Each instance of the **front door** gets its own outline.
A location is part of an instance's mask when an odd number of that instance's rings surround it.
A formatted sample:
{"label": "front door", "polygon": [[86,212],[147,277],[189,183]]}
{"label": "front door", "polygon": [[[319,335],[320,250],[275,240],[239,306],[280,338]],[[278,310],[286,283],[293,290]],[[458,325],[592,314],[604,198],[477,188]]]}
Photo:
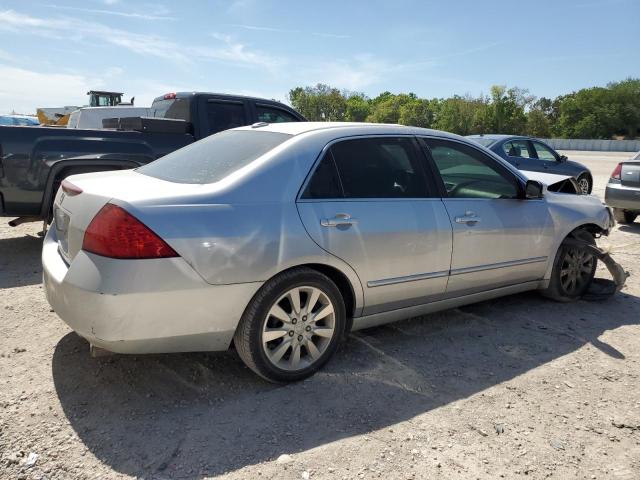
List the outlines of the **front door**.
{"label": "front door", "polygon": [[450,265],[452,242],[450,221],[442,201],[425,174],[424,159],[415,139],[410,136],[380,137],[381,136],[340,140],[325,150],[298,202],[300,216],[309,234],[320,247],[346,262],[357,272],[364,290],[365,315],[423,303],[442,298],[444,294]]}
{"label": "front door", "polygon": [[528,200],[522,199],[519,182],[515,175],[496,160],[474,147],[453,140],[425,139],[435,168],[439,172],[444,184],[444,201],[453,229],[453,248],[450,277],[447,288],[447,296],[458,296],[543,278],[553,241],[553,222],[544,199]]}

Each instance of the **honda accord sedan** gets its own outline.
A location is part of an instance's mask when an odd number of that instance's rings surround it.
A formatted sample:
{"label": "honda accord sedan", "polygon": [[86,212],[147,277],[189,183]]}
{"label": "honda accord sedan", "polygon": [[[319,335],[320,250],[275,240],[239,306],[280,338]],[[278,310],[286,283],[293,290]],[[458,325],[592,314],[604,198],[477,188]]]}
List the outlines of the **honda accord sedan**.
{"label": "honda accord sedan", "polygon": [[76,175],[63,182],[55,200],[54,221],[46,237],[42,254],[46,293],[51,306],[70,327],[96,347],[121,353],[212,351],[235,348],[246,365],[267,380],[283,382],[304,379],[325,364],[346,332],[536,288],[552,299],[567,301],[579,298],[590,285],[597,259],[576,245],[575,237],[592,242],[595,234],[608,233],[612,223],[609,211],[596,197],[551,192],[475,142],[443,132],[393,125],[322,123],[258,124],[218,133],[135,170]]}

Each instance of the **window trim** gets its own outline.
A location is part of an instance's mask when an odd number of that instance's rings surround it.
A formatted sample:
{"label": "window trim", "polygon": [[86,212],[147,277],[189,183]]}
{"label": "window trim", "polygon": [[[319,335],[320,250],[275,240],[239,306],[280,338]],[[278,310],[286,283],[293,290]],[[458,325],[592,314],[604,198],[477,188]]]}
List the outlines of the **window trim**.
{"label": "window trim", "polygon": [[[423,135],[418,137],[427,157],[430,168],[438,184],[442,199],[455,200],[485,200],[489,201],[500,200],[521,200],[525,198],[524,194],[525,190],[526,179],[502,164],[503,159],[498,160],[475,146],[469,143],[453,138]],[[458,198],[449,196],[442,176],[436,165],[432,155],[431,149],[427,141],[428,139],[439,141],[449,142],[462,145],[475,150],[482,156],[488,159],[494,163],[503,175],[512,178],[517,190],[517,197],[514,199],[491,199],[475,198],[471,197],[467,198]]]}
{"label": "window trim", "polygon": [[[423,200],[431,201],[435,200],[440,201],[441,197],[437,187],[437,181],[429,178],[428,171],[425,161],[424,156],[420,156],[420,151],[423,151],[417,136],[413,134],[398,134],[388,133],[386,134],[374,134],[352,135],[336,138],[327,143],[322,149],[314,161],[301,186],[296,196],[296,203],[325,202],[368,202],[391,201],[410,201]],[[399,138],[399,137],[412,139],[418,156],[418,161],[420,170],[420,174],[424,180],[428,196],[424,197],[380,197],[370,198],[368,197],[356,198],[345,197],[339,170],[335,161],[331,147],[338,142],[352,140],[374,138]],[[306,199],[302,197],[313,175],[327,152],[330,152],[337,172],[343,197],[339,198],[322,198]]]}

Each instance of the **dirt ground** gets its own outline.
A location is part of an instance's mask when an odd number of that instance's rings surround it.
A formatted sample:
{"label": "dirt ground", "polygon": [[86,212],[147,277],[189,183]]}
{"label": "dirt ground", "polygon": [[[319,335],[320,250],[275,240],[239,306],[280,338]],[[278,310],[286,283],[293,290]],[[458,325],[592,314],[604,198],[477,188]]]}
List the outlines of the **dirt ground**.
{"label": "dirt ground", "polygon": [[[523,478],[640,479],[640,224],[617,227],[610,238],[601,240],[632,275],[622,294],[604,303],[557,304],[530,292],[354,333],[322,372],[304,382],[280,387],[265,383],[245,368],[234,352],[219,354],[183,354],[89,358],[87,343],[69,330],[48,307],[41,285],[39,224],[10,229],[0,223],[0,479],[136,478],[321,479]],[[600,194],[620,154],[573,154],[569,156],[587,163],[596,175],[595,193]]]}

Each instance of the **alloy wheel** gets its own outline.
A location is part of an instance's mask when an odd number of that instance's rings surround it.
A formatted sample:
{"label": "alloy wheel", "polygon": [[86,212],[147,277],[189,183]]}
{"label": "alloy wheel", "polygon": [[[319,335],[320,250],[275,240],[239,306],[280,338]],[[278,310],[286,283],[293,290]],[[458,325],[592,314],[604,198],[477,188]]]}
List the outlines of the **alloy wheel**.
{"label": "alloy wheel", "polygon": [[327,294],[317,287],[309,286],[299,286],[291,289],[281,296],[271,307],[264,321],[261,338],[263,349],[269,361],[278,368],[288,371],[297,371],[308,367],[318,360],[328,348],[335,333],[336,320],[334,307]]}
{"label": "alloy wheel", "polygon": [[578,184],[581,192],[583,194],[589,194],[590,183],[588,179],[583,177],[578,180]]}
{"label": "alloy wheel", "polygon": [[570,296],[581,295],[591,278],[592,274],[595,257],[582,249],[576,248],[568,248],[565,252],[561,262],[560,277],[560,283],[566,294]]}

